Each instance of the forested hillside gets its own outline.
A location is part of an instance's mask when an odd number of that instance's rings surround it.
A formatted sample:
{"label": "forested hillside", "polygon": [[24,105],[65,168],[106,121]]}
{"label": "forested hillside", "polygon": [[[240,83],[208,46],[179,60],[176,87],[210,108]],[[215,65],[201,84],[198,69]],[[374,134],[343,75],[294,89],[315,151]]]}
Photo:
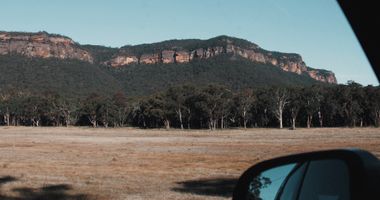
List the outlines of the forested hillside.
{"label": "forested hillside", "polygon": [[254,88],[266,86],[277,86],[282,85],[286,86],[299,85],[310,86],[314,84],[323,84],[305,75],[298,75],[290,72],[286,72],[274,66],[250,62],[244,59],[238,58],[232,59],[227,56],[221,56],[202,61],[196,61],[188,63],[157,64],[151,65],[133,65],[123,68],[115,68],[74,60],[64,60],[53,58],[46,59],[38,58],[31,58],[16,55],[12,56],[0,56],[0,90],[5,91],[17,90],[15,91],[34,93],[55,92],[60,95],[65,96],[81,98],[89,94],[94,93],[107,96],[112,93],[119,92],[123,92],[129,97],[133,96],[148,95],[158,91],[162,91],[173,86],[179,86],[185,84],[190,84],[199,87],[209,84],[219,84],[227,87],[234,91],[250,87]]}
{"label": "forested hillside", "polygon": [[52,126],[65,126],[76,125],[112,127],[131,126],[145,128],[207,128],[211,129],[233,127],[293,127],[376,126],[380,126],[380,87],[362,86],[352,81],[345,85],[338,85],[334,73],[327,70],[308,67],[299,54],[268,51],[247,40],[225,36],[221,36],[205,40],[192,39],[186,40],[170,40],[157,43],[114,48],[92,45],[80,45],[67,37],[43,32],[34,33],[0,32],[0,125]]}
{"label": "forested hillside", "polygon": [[10,56],[0,56],[0,93],[4,95],[10,92],[19,93],[41,94],[47,92],[53,92],[69,98],[80,98],[95,92],[103,95],[112,94],[118,91],[123,91],[122,85],[112,76],[96,65],[86,62],[75,60],[66,59],[64,60],[53,58],[44,59],[40,58],[29,58],[17,55]]}
{"label": "forested hillside", "polygon": [[0,90],[5,91],[14,90],[20,92],[41,93],[53,91],[60,95],[80,98],[92,93],[97,93],[105,96],[116,91],[124,92],[128,97],[143,95],[148,95],[158,91],[163,91],[172,86],[179,86],[185,84],[190,84],[199,87],[209,84],[221,84],[234,91],[246,88],[255,88],[265,86],[283,86],[300,85],[307,86],[325,83],[336,84],[334,72],[312,68],[306,65],[299,54],[263,50],[257,45],[246,40],[227,36],[220,36],[205,40],[194,39],[180,40],[170,40],[151,44],[129,45],[119,48],[115,48],[93,45],[82,45],[65,36],[43,32],[32,33],[20,32],[0,32],[0,84]]}
{"label": "forested hillside", "polygon": [[297,85],[310,86],[314,84],[327,84],[316,81],[305,75],[298,75],[290,72],[286,72],[274,66],[257,63],[253,63],[244,59],[238,58],[231,59],[229,56],[221,56],[201,61],[195,61],[187,63],[181,63],[145,65],[131,65],[127,67],[119,69],[109,68],[109,72],[121,82],[125,89],[127,95],[146,95],[151,94],[157,91],[161,91],[174,86],[180,86],[186,84],[190,84],[198,87],[202,87],[209,84],[216,84],[223,85],[234,91],[246,88],[255,88],[267,86],[295,86]]}

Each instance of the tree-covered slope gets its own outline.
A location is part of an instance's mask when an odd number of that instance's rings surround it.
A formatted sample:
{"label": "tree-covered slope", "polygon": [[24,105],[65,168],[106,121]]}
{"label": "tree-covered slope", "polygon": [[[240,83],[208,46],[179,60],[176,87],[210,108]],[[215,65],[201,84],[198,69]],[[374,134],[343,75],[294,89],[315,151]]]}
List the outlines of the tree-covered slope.
{"label": "tree-covered slope", "polygon": [[50,91],[67,96],[74,97],[82,97],[92,93],[111,94],[120,90],[123,90],[121,84],[113,77],[100,69],[98,65],[93,65],[89,63],[76,60],[64,60],[52,58],[48,59],[36,58],[29,58],[21,56],[0,56],[0,90],[13,90],[32,93],[36,93]]}
{"label": "tree-covered slope", "polygon": [[306,86],[314,84],[322,84],[307,76],[299,75],[290,72],[286,72],[274,66],[257,63],[253,63],[244,59],[237,58],[233,59],[228,56],[221,56],[210,59],[180,64],[161,64],[139,65],[133,65],[120,69],[109,68],[109,72],[121,82],[124,87],[127,94],[132,95],[146,95],[178,85],[189,84],[199,86],[203,86],[209,84],[215,84],[224,85],[235,91],[244,88],[251,88],[275,85],[279,86],[284,85],[302,85]]}
{"label": "tree-covered slope", "polygon": [[0,32],[0,91],[10,90],[34,93],[41,93],[49,91],[72,97],[82,97],[92,93],[97,93],[101,95],[109,95],[122,90],[129,96],[146,95],[161,91],[173,86],[188,84],[199,86],[210,84],[224,85],[235,91],[245,88],[251,88],[276,85],[286,86],[297,85],[307,86],[313,84],[336,83],[335,74],[330,71],[312,68],[306,65],[299,54],[268,51],[249,41],[242,39],[226,36],[220,36],[204,40],[197,39],[171,40],[149,44],[145,44],[115,48],[93,45],[82,45],[65,36],[40,32],[36,33],[10,32]]}
{"label": "tree-covered slope", "polygon": [[230,55],[241,57],[254,63],[259,63],[265,65],[275,66],[287,72],[292,72],[299,75],[306,75],[318,81],[336,84],[337,82],[334,73],[330,71],[312,68],[306,65],[301,56],[301,55],[294,53],[285,53],[273,51],[269,51],[261,48],[256,44],[246,40],[227,36],[219,36],[205,40],[194,39],[174,40],[170,40],[149,44],[133,45],[124,46],[114,53],[108,61],[102,63],[116,68],[121,68],[132,65],[139,64],[160,64],[187,63],[196,60],[206,60],[215,57]]}
{"label": "tree-covered slope", "polygon": [[228,56],[221,56],[205,60],[193,61],[188,63],[172,64],[131,65],[127,67],[118,69],[88,63],[75,60],[43,59],[39,58],[28,58],[21,56],[0,56],[0,90],[14,90],[33,93],[38,92],[52,91],[66,96],[75,97],[82,97],[92,93],[96,93],[104,95],[109,95],[119,91],[123,91],[129,96],[146,95],[165,90],[170,87],[186,84],[191,84],[197,86],[203,86],[209,84],[215,84],[224,85],[235,91],[244,88],[251,88],[275,85],[302,85],[306,86],[314,84],[323,84],[307,76],[299,75],[284,71],[274,66],[257,63],[253,63],[244,59],[237,58],[233,59]]}

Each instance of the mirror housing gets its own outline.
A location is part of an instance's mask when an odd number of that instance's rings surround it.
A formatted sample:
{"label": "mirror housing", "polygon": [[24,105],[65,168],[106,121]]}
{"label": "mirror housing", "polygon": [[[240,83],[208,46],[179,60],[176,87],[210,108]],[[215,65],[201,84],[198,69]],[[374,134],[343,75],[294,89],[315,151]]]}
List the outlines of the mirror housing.
{"label": "mirror housing", "polygon": [[375,199],[379,199],[380,195],[380,189],[378,188],[380,185],[380,161],[372,154],[366,151],[358,149],[338,149],[334,150],[329,150],[298,154],[281,157],[261,162],[251,167],[242,174],[235,187],[233,194],[233,200],[239,200],[246,199],[248,191],[249,185],[254,178],[258,176],[263,172],[278,167],[294,163],[303,163],[322,160],[341,160],[347,165],[349,177],[349,195],[351,200]]}

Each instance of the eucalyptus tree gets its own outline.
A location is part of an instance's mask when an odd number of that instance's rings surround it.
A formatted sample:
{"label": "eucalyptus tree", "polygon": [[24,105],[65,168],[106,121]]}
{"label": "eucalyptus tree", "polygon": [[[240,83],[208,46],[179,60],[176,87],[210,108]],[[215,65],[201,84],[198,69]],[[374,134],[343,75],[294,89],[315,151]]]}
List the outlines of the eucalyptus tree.
{"label": "eucalyptus tree", "polygon": [[339,93],[339,86],[329,86],[331,87],[324,88],[323,96],[324,96],[320,106],[321,110],[321,112],[323,115],[323,125],[326,126],[330,126],[330,127],[339,125],[340,123],[339,121],[341,113],[342,113],[338,99]]}
{"label": "eucalyptus tree", "polygon": [[243,89],[243,90],[236,94],[235,97],[235,104],[237,111],[243,122],[244,129],[245,128],[247,128],[247,124],[252,115],[251,113],[251,109],[256,99],[256,98],[252,89]]}
{"label": "eucalyptus tree", "polygon": [[102,113],[106,111],[104,108],[104,97],[101,96],[97,94],[91,94],[83,101],[81,107],[80,111],[81,115],[85,116],[85,117],[94,128],[98,126],[100,121],[102,120],[103,122],[104,118],[104,115],[107,115],[107,113]]}
{"label": "eucalyptus tree", "polygon": [[307,119],[306,124],[307,128],[309,128],[312,126],[313,116],[319,112],[320,110],[320,104],[322,100],[322,97],[317,87],[307,87],[302,89],[302,101],[303,107],[305,111]]}
{"label": "eucalyptus tree", "polygon": [[164,95],[168,105],[168,108],[173,108],[177,116],[180,123],[180,128],[183,129],[184,129],[183,120],[183,111],[186,110],[185,104],[187,96],[186,93],[187,95],[186,89],[182,87],[171,87],[173,88],[169,88]]}
{"label": "eucalyptus tree", "polygon": [[183,88],[185,99],[185,100],[183,103],[183,107],[185,111],[186,114],[185,114],[187,122],[187,128],[190,129],[191,127],[191,122],[192,118],[195,113],[194,112],[195,104],[194,104],[197,98],[197,96],[199,92],[194,86],[188,85],[184,85]]}
{"label": "eucalyptus tree", "polygon": [[291,118],[291,125],[293,130],[297,129],[296,128],[296,123],[297,117],[302,106],[301,93],[301,89],[297,87],[296,87],[289,89],[289,102],[288,107],[287,105]]}
{"label": "eucalyptus tree", "polygon": [[270,91],[270,88],[262,88],[257,90],[256,91],[256,103],[252,106],[251,111],[253,120],[260,126],[265,127],[269,124],[272,113],[272,108],[273,96],[267,91]]}
{"label": "eucalyptus tree", "polygon": [[271,102],[270,107],[271,105],[271,110],[278,121],[279,125],[279,128],[283,129],[283,114],[285,107],[289,102],[289,93],[288,89],[281,87],[274,87],[269,90],[269,94],[271,94],[272,98],[271,97]]}
{"label": "eucalyptus tree", "polygon": [[114,94],[111,101],[112,109],[112,114],[114,117],[114,123],[113,121],[114,126],[118,126],[121,127],[125,126],[129,113],[129,109],[127,101],[127,98],[124,93],[120,92]]}
{"label": "eucalyptus tree", "polygon": [[339,93],[340,95],[338,96],[343,116],[345,120],[347,126],[350,126],[355,127],[358,120],[359,120],[360,116],[363,111],[363,109],[360,104],[361,99],[359,98],[362,94],[361,90],[362,86],[361,85],[351,81],[350,81],[346,84],[348,85],[343,85],[339,87]]}
{"label": "eucalyptus tree", "polygon": [[380,125],[380,86],[375,87],[373,86],[367,86],[365,89],[366,96],[368,97],[368,104],[367,110],[368,116],[371,120],[373,124],[377,127],[379,127]]}
{"label": "eucalyptus tree", "polygon": [[225,118],[228,114],[228,109],[225,108],[230,104],[232,95],[231,91],[225,87],[216,85],[209,85],[201,90],[200,95],[199,102],[197,102],[198,106],[206,112],[208,119],[208,121],[209,129],[214,130],[217,128],[219,118],[221,121],[221,127],[223,128],[224,124],[224,120]]}

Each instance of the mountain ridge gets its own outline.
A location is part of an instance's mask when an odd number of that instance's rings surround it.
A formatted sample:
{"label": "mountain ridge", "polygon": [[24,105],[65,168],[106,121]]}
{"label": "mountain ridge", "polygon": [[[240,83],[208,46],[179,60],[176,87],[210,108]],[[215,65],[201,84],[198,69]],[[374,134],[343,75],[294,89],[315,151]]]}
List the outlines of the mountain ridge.
{"label": "mountain ridge", "polygon": [[254,62],[273,65],[281,68],[282,70],[299,74],[305,74],[318,81],[337,84],[334,72],[326,70],[321,70],[308,67],[302,59],[301,55],[294,53],[283,53],[275,51],[269,51],[261,48],[256,44],[243,39],[226,36],[219,36],[206,40],[190,39],[186,40],[169,40],[152,44],[132,45],[121,47],[118,53],[116,54],[109,60],[103,63],[115,67],[119,67],[134,64],[178,63],[186,63],[196,59],[207,59],[211,57],[226,54],[230,54],[244,58]]}
{"label": "mountain ridge", "polygon": [[10,32],[0,31],[0,55],[18,54],[30,57],[69,59],[76,59],[87,62],[100,64],[117,68],[135,64],[154,64],[161,63],[165,64],[174,63],[187,63],[197,59],[205,59],[226,54],[233,56],[237,56],[258,63],[272,65],[280,68],[284,71],[295,73],[299,75],[304,74],[318,81],[336,84],[337,82],[334,73],[330,71],[321,69],[315,69],[307,66],[300,55],[295,53],[285,53],[274,51],[270,51],[263,49],[258,45],[247,40],[223,35],[212,38],[206,40],[194,39],[168,40],[160,42],[148,44],[128,45],[118,48],[113,48],[95,45],[82,45],[74,41],[70,38],[66,36],[44,32],[31,33],[27,32]]}

